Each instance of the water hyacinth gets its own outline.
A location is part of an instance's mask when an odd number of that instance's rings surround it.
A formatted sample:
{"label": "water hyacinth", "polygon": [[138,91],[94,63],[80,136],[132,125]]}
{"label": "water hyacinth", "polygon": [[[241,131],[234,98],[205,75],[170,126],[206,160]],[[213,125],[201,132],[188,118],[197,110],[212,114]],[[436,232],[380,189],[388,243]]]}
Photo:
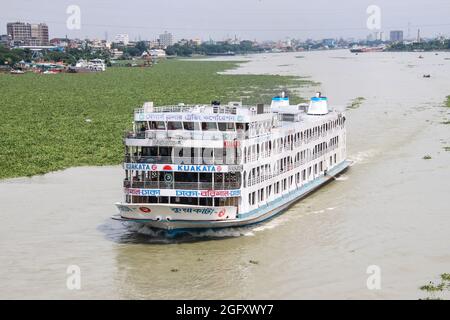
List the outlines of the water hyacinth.
{"label": "water hyacinth", "polygon": [[[119,164],[123,159],[122,133],[131,128],[130,117],[134,108],[141,106],[146,101],[154,101],[156,105],[183,103],[208,103],[213,100],[228,101],[236,101],[245,96],[244,103],[269,103],[271,97],[283,88],[297,88],[309,82],[292,77],[269,75],[225,75],[217,73],[238,66],[237,62],[167,60],[151,68],[134,68],[114,67],[100,73],[42,75],[29,73],[18,76],[0,73],[0,108],[2,115],[2,123],[0,127],[0,178],[37,175],[74,166]],[[300,97],[294,97],[293,101],[300,101]]]}

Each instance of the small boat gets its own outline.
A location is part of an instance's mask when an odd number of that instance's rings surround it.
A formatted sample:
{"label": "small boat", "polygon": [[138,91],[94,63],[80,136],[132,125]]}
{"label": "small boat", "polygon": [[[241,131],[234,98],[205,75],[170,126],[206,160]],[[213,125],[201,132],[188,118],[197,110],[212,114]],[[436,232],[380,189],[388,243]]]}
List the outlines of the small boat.
{"label": "small boat", "polygon": [[18,69],[14,69],[10,71],[10,74],[15,74],[17,75],[26,73],[23,71]]}

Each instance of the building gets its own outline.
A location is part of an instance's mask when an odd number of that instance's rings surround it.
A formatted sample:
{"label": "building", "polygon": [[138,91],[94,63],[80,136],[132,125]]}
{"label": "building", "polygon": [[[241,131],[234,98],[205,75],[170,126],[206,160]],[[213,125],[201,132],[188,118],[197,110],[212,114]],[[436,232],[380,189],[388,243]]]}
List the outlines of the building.
{"label": "building", "polygon": [[384,32],[380,31],[376,31],[367,36],[367,41],[371,42],[372,41],[385,41],[385,36]]}
{"label": "building", "polygon": [[45,46],[49,44],[49,30],[47,25],[43,23],[37,24],[32,24],[20,22],[15,22],[13,23],[7,23],[7,33],[11,38],[14,44],[22,45],[41,46]]}
{"label": "building", "polygon": [[161,47],[165,47],[173,45],[173,36],[172,34],[165,31],[164,34],[160,34],[159,39],[159,43]]}
{"label": "building", "polygon": [[7,35],[0,35],[0,45],[1,45],[8,48],[9,47],[11,46],[12,38],[10,35],[6,34]]}
{"label": "building", "polygon": [[192,43],[193,43],[198,46],[200,46],[202,44],[202,40],[199,38],[194,38],[193,40],[192,38]]}
{"label": "building", "polygon": [[328,38],[330,39],[323,39],[322,42],[323,45],[329,47],[335,47],[336,43],[335,39]]}
{"label": "building", "polygon": [[115,38],[114,43],[120,43],[124,45],[128,45],[129,43],[129,35],[127,34],[117,34]]}
{"label": "building", "polygon": [[37,45],[45,46],[49,44],[49,33],[48,26],[45,24],[41,23],[39,24],[31,24],[31,39],[37,42],[36,46]]}
{"label": "building", "polygon": [[393,42],[403,42],[403,31],[391,31],[390,34],[390,41]]}

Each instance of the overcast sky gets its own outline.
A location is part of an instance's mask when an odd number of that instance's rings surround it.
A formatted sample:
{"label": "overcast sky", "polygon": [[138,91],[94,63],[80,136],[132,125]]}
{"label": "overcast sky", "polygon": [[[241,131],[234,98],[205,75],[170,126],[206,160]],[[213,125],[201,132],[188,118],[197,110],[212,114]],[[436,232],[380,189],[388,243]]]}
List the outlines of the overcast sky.
{"label": "overcast sky", "polygon": [[[103,39],[107,36],[110,41],[118,33],[129,33],[130,40],[153,39],[165,30],[173,33],[176,39],[187,38],[200,38],[204,40],[211,38],[218,40],[236,36],[241,39],[272,40],[284,39],[287,37],[303,39],[309,38],[344,37],[365,38],[370,32],[366,26],[367,16],[366,10],[369,5],[378,5],[381,9],[381,30],[388,33],[392,29],[404,30],[407,37],[409,22],[411,36],[415,36],[419,26],[423,36],[428,37],[440,34],[450,36],[450,0],[264,0],[144,0],[11,0],[2,2],[0,10],[0,34],[6,33],[6,23],[11,21],[44,22],[48,24],[51,38],[56,37],[82,38],[86,37]],[[66,26],[67,15],[66,10],[69,5],[78,5],[81,10],[81,30],[69,30]]]}

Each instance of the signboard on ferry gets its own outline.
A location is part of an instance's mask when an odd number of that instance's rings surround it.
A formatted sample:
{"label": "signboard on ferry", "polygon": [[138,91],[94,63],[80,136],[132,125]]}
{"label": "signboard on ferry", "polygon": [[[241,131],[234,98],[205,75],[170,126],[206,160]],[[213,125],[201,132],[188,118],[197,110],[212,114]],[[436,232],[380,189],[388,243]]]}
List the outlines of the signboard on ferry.
{"label": "signboard on ferry", "polygon": [[124,163],[124,169],[126,170],[145,171],[143,172],[156,171],[162,171],[185,172],[198,172],[200,173],[204,172],[211,173],[234,172],[242,171],[243,168],[242,165],[201,165],[179,164],[158,164],[136,163]]}
{"label": "signboard on ferry", "polygon": [[244,122],[244,117],[240,115],[224,114],[194,114],[188,113],[184,114],[176,113],[135,113],[135,121],[177,121],[212,122]]}
{"label": "signboard on ferry", "polygon": [[125,188],[124,191],[126,195],[143,196],[155,196],[178,197],[198,197],[205,198],[218,197],[222,198],[233,197],[237,197],[241,195],[240,189],[224,190],[190,190],[168,189],[155,189],[133,188]]}

